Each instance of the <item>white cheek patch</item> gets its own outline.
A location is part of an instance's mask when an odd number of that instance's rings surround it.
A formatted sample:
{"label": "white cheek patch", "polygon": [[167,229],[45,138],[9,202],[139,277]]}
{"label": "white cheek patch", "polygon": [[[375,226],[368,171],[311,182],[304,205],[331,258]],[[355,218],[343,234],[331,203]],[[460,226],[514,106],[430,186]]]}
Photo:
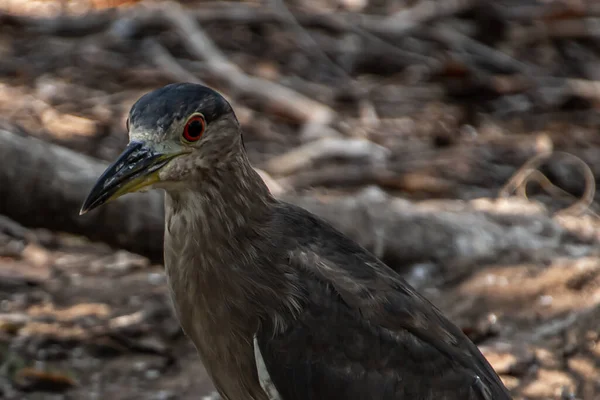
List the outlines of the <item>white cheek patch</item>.
{"label": "white cheek patch", "polygon": [[263,359],[257,339],[255,334],[253,341],[254,350],[255,358],[259,381],[262,388],[265,392],[270,400],[282,400],[282,399],[277,389],[271,379]]}

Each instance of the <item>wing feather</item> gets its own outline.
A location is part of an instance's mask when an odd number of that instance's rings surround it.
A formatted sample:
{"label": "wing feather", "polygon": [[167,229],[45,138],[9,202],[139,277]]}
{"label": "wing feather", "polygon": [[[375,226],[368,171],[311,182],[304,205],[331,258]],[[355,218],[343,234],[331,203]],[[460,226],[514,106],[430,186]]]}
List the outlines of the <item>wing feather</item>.
{"label": "wing feather", "polygon": [[[283,223],[290,231],[288,236],[305,238],[289,256],[289,261],[300,276],[305,300],[301,314],[287,320],[284,330],[279,330],[267,319],[258,331],[256,341],[269,374],[283,400],[328,400],[343,399],[372,400],[429,399],[466,400],[511,399],[510,395],[493,369],[473,343],[434,306],[402,280],[400,276],[368,252],[324,222],[299,208],[285,204],[287,208]],[[304,232],[293,231],[301,226]]]}

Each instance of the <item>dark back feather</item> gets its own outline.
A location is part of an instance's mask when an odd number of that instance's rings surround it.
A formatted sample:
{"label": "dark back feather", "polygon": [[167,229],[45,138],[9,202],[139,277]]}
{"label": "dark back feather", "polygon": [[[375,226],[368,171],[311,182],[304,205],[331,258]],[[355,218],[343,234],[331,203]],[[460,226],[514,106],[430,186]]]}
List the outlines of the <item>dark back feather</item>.
{"label": "dark back feather", "polygon": [[388,400],[411,399],[415,400],[436,399],[511,399],[510,395],[493,369],[474,344],[432,304],[414,290],[395,272],[363,248],[317,217],[298,207],[282,203],[278,228],[295,241],[299,241],[290,257],[291,263],[302,276],[305,301],[303,312],[296,320],[291,319],[285,330],[277,333],[267,320],[259,333],[258,338],[265,363],[273,380],[284,400],[367,399]]}

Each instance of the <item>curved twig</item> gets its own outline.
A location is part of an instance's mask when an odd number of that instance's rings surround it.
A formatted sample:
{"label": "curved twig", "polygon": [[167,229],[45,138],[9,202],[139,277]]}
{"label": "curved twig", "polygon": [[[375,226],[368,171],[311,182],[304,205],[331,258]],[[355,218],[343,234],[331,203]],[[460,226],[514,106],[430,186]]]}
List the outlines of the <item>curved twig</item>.
{"label": "curved twig", "polygon": [[593,202],[596,188],[595,178],[592,170],[582,159],[570,153],[558,151],[556,152],[548,152],[542,153],[533,157],[522,166],[508,181],[499,192],[498,197],[509,197],[512,192],[527,199],[526,189],[526,185],[533,180],[537,182],[548,193],[552,195],[566,195],[570,197],[575,197],[564,190],[551,183],[549,179],[537,169],[544,163],[549,160],[552,156],[557,155],[568,158],[576,162],[581,167],[585,182],[585,189],[583,194],[575,203],[564,209],[557,211],[554,215],[579,215],[588,210]]}

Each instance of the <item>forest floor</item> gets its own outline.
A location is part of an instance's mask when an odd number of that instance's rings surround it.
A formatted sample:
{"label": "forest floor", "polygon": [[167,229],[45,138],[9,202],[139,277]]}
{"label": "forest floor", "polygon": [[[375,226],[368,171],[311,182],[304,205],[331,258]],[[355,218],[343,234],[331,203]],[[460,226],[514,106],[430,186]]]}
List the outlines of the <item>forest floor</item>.
{"label": "forest floor", "polygon": [[[61,146],[106,164],[126,145],[125,121],[129,107],[145,92],[174,81],[207,82],[230,98],[243,127],[249,156],[277,195],[309,208],[385,260],[472,337],[517,399],[600,399],[600,222],[594,184],[600,173],[600,47],[593,23],[600,18],[600,8],[573,1],[444,1],[443,7],[433,1],[314,1],[228,2],[96,0],[92,1],[0,0],[0,131]],[[114,221],[71,227],[78,210],[65,207],[49,216],[35,215],[47,206],[30,182],[45,171],[0,158],[0,397],[10,399],[197,399],[210,394],[213,388],[190,341],[186,339],[172,313],[162,267],[155,251],[137,255],[132,249],[142,248],[115,233],[99,237]],[[22,203],[5,200],[17,192]]]}

